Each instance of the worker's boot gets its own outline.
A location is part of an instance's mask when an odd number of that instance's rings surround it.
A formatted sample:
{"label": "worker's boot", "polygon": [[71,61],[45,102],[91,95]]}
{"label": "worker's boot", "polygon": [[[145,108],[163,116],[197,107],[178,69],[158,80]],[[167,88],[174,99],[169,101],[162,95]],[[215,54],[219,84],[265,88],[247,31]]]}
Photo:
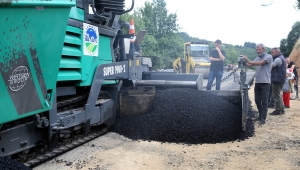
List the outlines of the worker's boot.
{"label": "worker's boot", "polygon": [[258,117],[253,119],[256,121],[260,121],[261,119],[261,113],[258,113]]}
{"label": "worker's boot", "polygon": [[267,114],[265,111],[264,113],[260,114],[260,118],[259,123],[261,125],[265,124],[265,122]]}
{"label": "worker's boot", "polygon": [[262,116],[260,112],[259,114],[259,120],[263,119],[262,118]]}
{"label": "worker's boot", "polygon": [[262,111],[261,107],[258,107],[258,114],[259,112],[257,120],[260,121],[262,116]]}
{"label": "worker's boot", "polygon": [[265,120],[263,119],[262,118],[259,122],[260,126],[261,125],[265,124]]}

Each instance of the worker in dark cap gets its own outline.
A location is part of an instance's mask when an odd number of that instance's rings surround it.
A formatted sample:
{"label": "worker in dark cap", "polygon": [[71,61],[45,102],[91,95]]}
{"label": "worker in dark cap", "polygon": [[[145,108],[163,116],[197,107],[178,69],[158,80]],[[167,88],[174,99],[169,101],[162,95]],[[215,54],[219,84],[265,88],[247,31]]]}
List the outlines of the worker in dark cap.
{"label": "worker in dark cap", "polygon": [[223,77],[223,72],[224,62],[226,54],[225,51],[220,49],[220,48],[222,44],[221,40],[216,40],[215,43],[215,49],[210,52],[210,56],[209,58],[211,62],[208,78],[208,81],[206,89],[209,90],[211,90],[212,82],[213,84],[214,79],[216,79],[216,90],[220,90],[222,75]]}
{"label": "worker in dark cap", "polygon": [[215,43],[222,44],[221,39],[220,41],[219,39],[215,41]]}

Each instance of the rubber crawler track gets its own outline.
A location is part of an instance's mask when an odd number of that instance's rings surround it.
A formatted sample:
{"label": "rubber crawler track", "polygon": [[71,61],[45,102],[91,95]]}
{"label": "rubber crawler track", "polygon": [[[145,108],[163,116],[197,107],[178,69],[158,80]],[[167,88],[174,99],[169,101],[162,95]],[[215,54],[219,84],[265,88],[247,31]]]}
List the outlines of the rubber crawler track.
{"label": "rubber crawler track", "polygon": [[100,132],[94,132],[90,134],[89,135],[72,142],[73,143],[67,144],[49,152],[44,154],[44,155],[39,156],[36,158],[25,163],[23,164],[25,165],[32,168],[49,160],[53,158],[69,151],[75,148],[92,140],[103,135],[104,134],[109,131],[109,126],[105,126]]}

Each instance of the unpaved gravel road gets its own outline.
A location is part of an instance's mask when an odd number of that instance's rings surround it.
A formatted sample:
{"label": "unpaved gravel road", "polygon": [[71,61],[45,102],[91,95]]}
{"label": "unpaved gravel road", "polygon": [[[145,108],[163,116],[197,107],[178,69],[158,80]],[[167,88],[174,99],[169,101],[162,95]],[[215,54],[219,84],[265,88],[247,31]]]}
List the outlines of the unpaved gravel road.
{"label": "unpaved gravel road", "polygon": [[[244,141],[237,141],[215,144],[192,145],[139,141],[133,141],[117,134],[111,132],[69,152],[64,154],[37,167],[33,170],[52,170],[56,169],[65,170],[77,169],[90,170],[100,170],[104,169],[113,170],[163,169],[226,169],[247,169],[251,170],[262,169],[300,169],[300,99],[291,101],[291,108],[286,110],[286,114],[282,116],[274,116],[268,115],[266,124],[262,126],[255,122],[255,135]],[[250,100],[254,102],[253,85],[249,91]],[[256,110],[256,105],[252,103],[254,110]],[[269,113],[273,111],[273,109],[269,109]]]}

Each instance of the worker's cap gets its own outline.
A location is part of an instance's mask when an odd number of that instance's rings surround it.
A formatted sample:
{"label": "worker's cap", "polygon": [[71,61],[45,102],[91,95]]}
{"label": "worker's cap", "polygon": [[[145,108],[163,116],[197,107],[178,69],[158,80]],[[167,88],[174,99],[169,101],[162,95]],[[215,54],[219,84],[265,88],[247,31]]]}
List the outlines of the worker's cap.
{"label": "worker's cap", "polygon": [[215,43],[222,44],[221,40],[217,39],[215,42]]}

